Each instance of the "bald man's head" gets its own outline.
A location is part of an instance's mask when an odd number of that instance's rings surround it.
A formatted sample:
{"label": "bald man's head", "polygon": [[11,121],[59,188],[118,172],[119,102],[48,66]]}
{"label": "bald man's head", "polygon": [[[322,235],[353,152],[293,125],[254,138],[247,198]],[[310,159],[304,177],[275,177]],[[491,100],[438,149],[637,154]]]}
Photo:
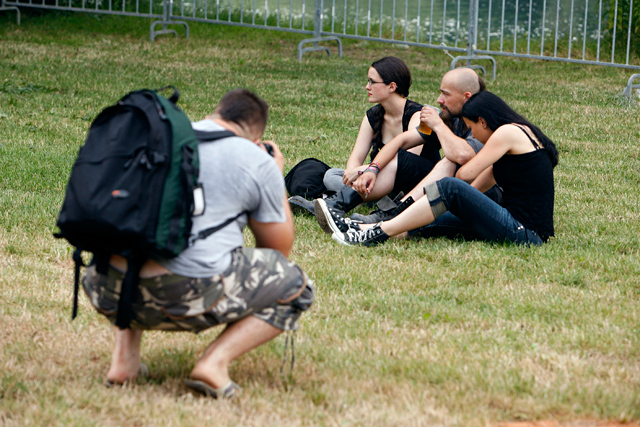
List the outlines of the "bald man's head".
{"label": "bald man's head", "polygon": [[443,77],[440,90],[441,94],[437,100],[443,110],[442,115],[443,119],[447,119],[451,117],[459,117],[463,106],[467,99],[477,92],[482,91],[486,89],[484,82],[475,71],[469,68],[457,68],[446,73]]}
{"label": "bald man's head", "polygon": [[446,73],[443,79],[451,79],[451,83],[461,92],[470,92],[472,95],[482,90],[485,90],[484,83],[481,78],[475,71],[469,68],[457,68]]}

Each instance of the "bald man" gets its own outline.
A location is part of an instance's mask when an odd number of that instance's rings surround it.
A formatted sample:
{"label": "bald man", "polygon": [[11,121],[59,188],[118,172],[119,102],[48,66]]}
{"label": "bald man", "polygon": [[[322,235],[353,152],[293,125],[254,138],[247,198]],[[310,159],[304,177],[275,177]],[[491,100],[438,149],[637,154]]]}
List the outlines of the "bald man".
{"label": "bald man", "polygon": [[[399,204],[386,210],[379,210],[369,215],[352,214],[350,218],[359,222],[374,223],[392,218],[397,215],[422,196],[425,185],[443,178],[453,176],[458,167],[466,163],[482,148],[482,144],[472,136],[460,117],[463,105],[473,94],[486,89],[484,82],[471,68],[457,68],[446,73],[443,77],[437,102],[442,110],[439,114],[436,109],[425,106],[421,113],[421,122],[433,130],[428,134],[419,132],[418,128],[410,129],[391,140],[383,147],[373,161],[380,169],[379,174],[369,168],[354,183],[352,188],[365,197],[370,194],[375,194],[379,198],[381,194],[389,194],[393,188],[393,174],[387,173],[385,169],[400,149],[406,150],[424,143],[423,150],[433,146],[441,148],[444,156],[435,166],[431,172],[403,198]],[[333,211],[321,198],[314,202],[317,221],[326,233],[346,230],[334,230],[335,221],[328,221],[329,216],[342,216]],[[498,202],[501,198],[500,190],[496,187],[486,193]]]}

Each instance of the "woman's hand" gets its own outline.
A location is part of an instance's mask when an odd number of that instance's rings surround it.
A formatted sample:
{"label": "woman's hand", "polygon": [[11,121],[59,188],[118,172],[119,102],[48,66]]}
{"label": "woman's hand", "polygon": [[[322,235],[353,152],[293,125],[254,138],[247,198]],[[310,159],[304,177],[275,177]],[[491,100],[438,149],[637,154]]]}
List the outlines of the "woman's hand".
{"label": "woman's hand", "polygon": [[359,176],[357,180],[353,183],[352,188],[362,195],[368,195],[374,188],[377,176],[374,172],[369,171],[365,171],[362,175]]}
{"label": "woman's hand", "polygon": [[343,183],[346,185],[352,186],[354,182],[358,179],[359,175],[359,172],[361,168],[351,168],[353,169],[348,169],[344,171],[343,178]]}

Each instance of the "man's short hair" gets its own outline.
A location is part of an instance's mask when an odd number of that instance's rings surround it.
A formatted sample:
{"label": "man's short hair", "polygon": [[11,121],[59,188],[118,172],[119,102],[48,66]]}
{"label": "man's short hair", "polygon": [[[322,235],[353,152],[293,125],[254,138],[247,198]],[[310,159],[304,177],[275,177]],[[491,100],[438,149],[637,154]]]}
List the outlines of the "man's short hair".
{"label": "man's short hair", "polygon": [[261,134],[265,130],[268,118],[268,104],[254,93],[246,89],[239,88],[227,92],[222,98],[213,112],[220,116],[223,120],[235,123],[242,127],[257,131]]}

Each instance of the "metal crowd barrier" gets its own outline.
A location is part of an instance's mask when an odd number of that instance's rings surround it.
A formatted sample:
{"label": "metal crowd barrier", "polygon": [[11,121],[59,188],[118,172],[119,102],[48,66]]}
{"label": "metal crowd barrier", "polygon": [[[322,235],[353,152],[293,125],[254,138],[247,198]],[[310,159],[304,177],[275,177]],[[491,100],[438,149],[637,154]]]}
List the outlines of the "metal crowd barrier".
{"label": "metal crowd barrier", "polygon": [[[486,75],[483,64],[487,61],[491,66],[491,76],[495,79],[496,68],[495,55],[606,66],[640,70],[640,37],[631,31],[640,24],[633,21],[635,0],[0,0],[0,10],[16,10],[20,19],[18,7],[29,7],[156,18],[150,29],[150,40],[161,34],[178,34],[168,26],[183,26],[187,38],[189,34],[188,22],[203,22],[309,34],[298,46],[298,59],[308,52],[321,51],[332,54],[326,42],[337,43],[338,55],[342,56],[342,39],[346,38],[439,49],[452,57],[451,68],[463,61],[465,66],[479,69]],[[638,87],[633,76],[629,81],[625,95]]]}
{"label": "metal crowd barrier", "polygon": [[0,12],[2,11],[6,11],[11,10],[15,11],[17,15],[17,24],[20,25],[20,12],[18,7],[14,6],[5,6],[5,0],[0,0]]}

